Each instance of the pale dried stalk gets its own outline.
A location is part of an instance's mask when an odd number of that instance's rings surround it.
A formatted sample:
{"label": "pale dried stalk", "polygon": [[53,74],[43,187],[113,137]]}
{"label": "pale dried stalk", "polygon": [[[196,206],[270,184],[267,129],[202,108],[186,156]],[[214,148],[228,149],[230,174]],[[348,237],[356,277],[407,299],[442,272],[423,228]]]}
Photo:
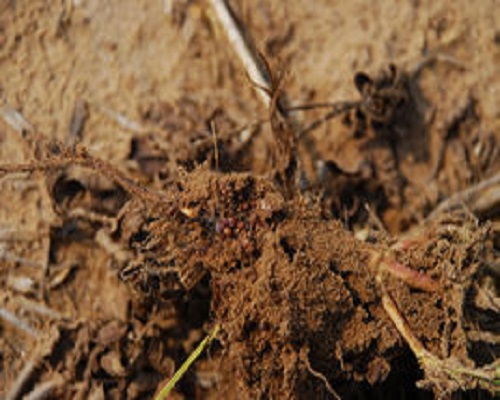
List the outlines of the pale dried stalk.
{"label": "pale dried stalk", "polygon": [[115,219],[102,214],[81,208],[75,208],[68,211],[68,217],[73,218],[81,218],[86,219],[89,221],[99,223],[107,227],[111,227],[115,223]]}
{"label": "pale dried stalk", "polygon": [[[271,99],[270,95],[271,91],[270,83],[263,73],[263,68],[259,64],[250,46],[245,40],[239,29],[224,0],[209,0],[210,3],[229,41],[243,65],[250,79],[258,89],[257,93],[266,108],[270,108],[271,103]],[[262,90],[262,88],[267,90]]]}
{"label": "pale dried stalk", "polygon": [[30,380],[34,373],[37,367],[38,363],[33,360],[29,360],[24,366],[18,375],[16,379],[7,393],[4,400],[15,400],[19,399],[22,392],[28,380]]}
{"label": "pale dried stalk", "polygon": [[50,397],[54,391],[63,385],[63,380],[60,376],[52,380],[38,384],[32,391],[23,397],[23,400],[41,400],[46,399]]}
{"label": "pale dried stalk", "polygon": [[[452,359],[440,359],[427,350],[420,341],[413,333],[404,318],[400,313],[395,303],[389,294],[382,285],[382,306],[400,334],[407,343],[419,362],[426,374],[426,377],[431,380],[435,377],[444,376],[448,380],[460,383],[469,381],[471,377],[476,380],[479,385],[491,391],[495,390],[496,380],[499,379],[499,366],[495,364],[488,365],[481,368],[469,368],[461,364],[458,360]],[[383,285],[380,275],[378,278],[379,284]]]}
{"label": "pale dried stalk", "polygon": [[37,338],[40,336],[38,331],[26,322],[22,320],[13,313],[1,307],[0,308],[0,319],[2,319],[9,323],[18,329],[22,331],[35,338]]}
{"label": "pale dried stalk", "polygon": [[8,104],[4,104],[0,106],[0,115],[5,122],[13,129],[17,132],[21,134],[28,132],[32,132],[33,128],[31,124],[23,117],[21,113],[20,113]]}
{"label": "pale dried stalk", "polygon": [[467,336],[469,340],[474,341],[480,341],[493,345],[500,345],[500,335],[493,333],[494,332],[482,331],[472,330],[467,333]]}
{"label": "pale dried stalk", "polygon": [[18,297],[15,301],[21,305],[24,309],[29,310],[38,314],[45,317],[56,320],[61,320],[65,318],[62,314],[40,303],[28,299],[24,297]]}
{"label": "pale dried stalk", "polygon": [[[282,122],[286,121],[287,128],[285,137],[292,142],[291,150],[295,153],[296,147],[299,144],[294,141],[300,138],[301,145],[303,145],[307,151],[307,160],[301,160],[301,164],[310,164],[313,170],[319,175],[322,167],[322,158],[315,146],[313,140],[307,135],[301,135],[304,130],[298,120],[288,113],[288,109],[281,106],[288,103],[285,94],[278,90],[280,87],[274,87],[276,82],[271,82],[272,78],[266,74],[271,72],[259,57],[254,45],[247,42],[242,34],[227,5],[225,0],[209,0],[212,8],[230,43],[241,62],[259,97],[266,109],[270,110],[272,115],[271,122],[275,119]],[[286,151],[282,158],[286,163],[289,155]],[[298,159],[297,154],[292,154],[293,159]],[[281,135],[277,135],[277,142],[279,143]],[[280,130],[273,127],[273,131],[278,132]],[[275,97],[279,94],[279,98]]]}
{"label": "pale dried stalk", "polygon": [[500,203],[500,188],[493,190],[496,186],[500,186],[500,173],[497,174],[472,186],[460,192],[455,194],[443,201],[427,216],[427,220],[431,220],[438,216],[442,212],[463,203],[474,212],[477,212],[479,206],[483,210],[489,206],[485,204],[483,196],[486,192],[488,195],[488,204],[490,206]]}
{"label": "pale dried stalk", "polygon": [[144,127],[135,121],[118,112],[114,111],[109,108],[105,106],[97,106],[97,110],[113,121],[122,128],[131,132],[138,134],[143,134],[147,132],[147,128]]}
{"label": "pale dried stalk", "polygon": [[25,258],[16,256],[8,253],[4,251],[0,251],[0,261],[13,263],[30,267],[39,269],[43,269],[44,265],[43,263]]}

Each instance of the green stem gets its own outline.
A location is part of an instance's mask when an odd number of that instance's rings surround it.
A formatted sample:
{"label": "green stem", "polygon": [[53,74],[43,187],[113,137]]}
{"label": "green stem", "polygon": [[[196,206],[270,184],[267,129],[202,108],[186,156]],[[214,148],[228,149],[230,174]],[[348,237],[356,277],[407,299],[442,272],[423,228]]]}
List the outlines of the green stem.
{"label": "green stem", "polygon": [[201,354],[207,345],[215,338],[219,331],[220,326],[216,324],[211,333],[205,337],[205,338],[190,355],[186,360],[176,372],[169,382],[164,386],[155,398],[155,400],[164,400],[168,394],[169,394],[176,384],[183,376],[193,363]]}

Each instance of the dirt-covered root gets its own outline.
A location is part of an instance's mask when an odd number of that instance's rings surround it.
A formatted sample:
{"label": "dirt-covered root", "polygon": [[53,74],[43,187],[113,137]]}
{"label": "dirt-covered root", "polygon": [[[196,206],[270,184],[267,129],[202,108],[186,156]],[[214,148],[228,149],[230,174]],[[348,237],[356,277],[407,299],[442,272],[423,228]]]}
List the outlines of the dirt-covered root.
{"label": "dirt-covered root", "polygon": [[473,323],[466,311],[474,297],[477,283],[483,278],[486,255],[491,251],[488,230],[466,215],[438,220],[414,237],[399,241],[369,235],[366,241],[358,240],[337,221],[325,218],[317,197],[297,195],[288,199],[272,179],[245,174],[219,175],[205,166],[188,173],[163,192],[143,190],[107,164],[82,151],[23,166],[21,170],[54,169],[74,162],[112,178],[130,194],[131,200],[119,215],[112,235],[128,253],[123,260],[120,274],[142,298],[150,302],[173,301],[192,289],[206,276],[210,277],[211,306],[210,314],[221,328],[220,336],[222,372],[230,374],[229,382],[251,398],[276,397],[286,392],[292,398],[318,395],[324,391],[332,391],[339,382],[349,380],[376,382],[385,380],[391,370],[391,360],[408,345],[425,371],[425,384],[440,394],[483,385],[486,376],[493,380],[495,370],[474,368],[492,361],[471,353],[467,333]]}
{"label": "dirt-covered root", "polygon": [[[336,222],[312,218],[310,209],[297,203],[295,207],[288,208],[287,219],[261,237],[260,255],[252,266],[221,273],[220,269],[212,269],[213,311],[217,322],[222,328],[221,340],[224,369],[240,376],[240,390],[252,398],[274,397],[287,392],[291,398],[318,395],[343,380],[366,380],[371,383],[385,380],[390,372],[392,359],[409,344],[425,373],[424,385],[440,395],[464,388],[483,386],[493,391],[494,367],[490,366],[483,371],[475,367],[486,362],[470,352],[470,341],[467,336],[471,321],[464,315],[474,284],[484,272],[483,258],[488,248],[488,230],[480,227],[473,221],[461,220],[462,227],[447,221],[426,228],[417,240],[394,244],[393,250],[382,244],[369,244],[356,240]],[[413,344],[419,342],[417,352]],[[399,321],[405,321],[403,330]]]}

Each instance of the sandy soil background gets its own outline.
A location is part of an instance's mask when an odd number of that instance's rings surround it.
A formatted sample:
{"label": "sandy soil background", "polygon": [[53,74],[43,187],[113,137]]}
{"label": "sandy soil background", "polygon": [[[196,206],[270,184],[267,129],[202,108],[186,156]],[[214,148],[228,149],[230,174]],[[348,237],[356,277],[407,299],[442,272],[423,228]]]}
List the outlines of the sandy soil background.
{"label": "sandy soil background", "polygon": [[[9,1],[0,1],[0,98],[4,117],[0,124],[0,163],[20,163],[33,158],[33,146],[28,144],[5,117],[10,109],[16,109],[36,131],[67,144],[81,143],[95,156],[104,159],[146,186],[162,188],[162,176],[169,181],[181,176],[178,167],[189,169],[206,158],[212,147],[207,121],[217,114],[221,141],[231,141],[234,129],[269,117],[208,4],[202,1],[139,0]],[[30,324],[21,328],[0,318],[0,396],[13,400],[30,391],[40,382],[53,382],[52,396],[70,398],[148,398],[203,337],[208,320],[210,296],[201,287],[185,305],[136,305],[134,296],[118,275],[121,250],[109,235],[99,233],[125,204],[126,196],[109,181],[70,167],[62,176],[52,173],[14,174],[0,178],[0,307]],[[402,211],[387,206],[381,213],[382,222],[395,236],[413,228],[442,200],[499,172],[497,145],[500,138],[500,6],[499,0],[439,2],[431,1],[304,1],[243,0],[230,2],[235,13],[271,66],[287,70],[283,88],[291,105],[359,99],[352,77],[362,70],[373,76],[392,62],[402,70],[411,70],[428,55],[439,55],[454,62],[434,62],[424,69],[418,82],[426,99],[422,118],[433,126],[420,158],[414,135],[401,144],[401,168],[409,182]],[[342,120],[334,119],[309,134],[322,159],[335,161],[344,171],[358,171],[364,154],[343,146]],[[214,361],[201,362],[197,371],[188,376],[175,394],[180,398],[204,398],[230,392],[233,374]],[[269,169],[271,130],[266,123],[255,132],[250,155],[243,155],[240,167],[229,161],[225,168],[264,173]],[[491,219],[498,252],[498,202],[485,208],[479,205],[481,222]],[[470,140],[465,128],[447,138],[445,131],[456,120],[467,120],[468,109],[473,110]],[[295,113],[297,120],[305,125],[324,115],[324,109]],[[443,139],[449,139],[437,179],[427,180],[437,164]],[[80,191],[80,186],[97,188],[76,200],[65,192]],[[82,222],[77,215],[83,208],[97,215]],[[356,390],[337,385],[347,398],[356,398]],[[30,378],[15,391],[20,375],[28,370]],[[364,219],[349,225],[351,230],[362,231]],[[192,150],[205,140],[209,150]],[[459,145],[471,146],[474,159]],[[110,345],[118,340],[122,345],[120,352]],[[301,158],[313,157],[302,148]],[[54,185],[63,191],[59,200]],[[123,353],[133,362],[126,366]],[[177,319],[169,317],[174,307]],[[62,345],[61,337],[71,338]]]}

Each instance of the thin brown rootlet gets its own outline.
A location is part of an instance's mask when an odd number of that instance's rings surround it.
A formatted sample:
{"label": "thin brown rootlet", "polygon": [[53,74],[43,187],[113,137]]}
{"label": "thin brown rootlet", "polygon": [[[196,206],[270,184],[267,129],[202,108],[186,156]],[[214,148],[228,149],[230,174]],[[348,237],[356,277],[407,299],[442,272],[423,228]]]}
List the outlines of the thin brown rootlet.
{"label": "thin brown rootlet", "polygon": [[[143,298],[153,302],[166,301],[184,291],[192,289],[208,271],[211,277],[211,314],[222,329],[219,339],[224,349],[220,357],[230,367],[240,371],[243,380],[235,382],[252,397],[272,393],[316,393],[322,389],[308,386],[311,371],[318,371],[328,382],[346,379],[377,381],[385,379],[390,370],[391,355],[406,342],[419,360],[426,375],[423,384],[440,394],[466,388],[483,387],[494,392],[495,365],[474,368],[467,350],[467,322],[462,310],[473,286],[483,275],[483,257],[488,248],[488,231],[466,216],[458,216],[458,223],[435,223],[423,229],[417,239],[391,243],[373,236],[374,244],[358,241],[336,221],[324,217],[324,211],[314,195],[302,194],[298,190],[296,146],[290,126],[272,111],[273,129],[278,145],[276,168],[267,178],[247,173],[220,175],[202,166],[183,176],[169,190],[150,190],[136,184],[108,163],[91,156],[82,148],[47,142],[45,158],[25,164],[0,166],[3,173],[59,170],[73,164],[87,168],[116,182],[129,194],[128,206],[117,217],[117,234],[135,255],[126,261],[121,274]],[[441,337],[450,325],[454,326],[451,338]],[[430,348],[423,347],[423,338]]]}

